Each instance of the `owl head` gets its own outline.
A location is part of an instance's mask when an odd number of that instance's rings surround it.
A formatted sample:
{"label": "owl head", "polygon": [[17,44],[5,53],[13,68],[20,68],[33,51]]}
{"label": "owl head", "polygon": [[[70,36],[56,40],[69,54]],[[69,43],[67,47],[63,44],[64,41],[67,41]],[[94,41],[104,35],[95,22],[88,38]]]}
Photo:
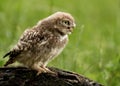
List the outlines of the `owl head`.
{"label": "owl head", "polygon": [[53,30],[57,31],[62,34],[65,35],[66,34],[70,34],[73,30],[76,25],[75,24],[74,18],[68,13],[62,12],[57,12],[44,19],[43,20],[47,23],[45,24],[49,26],[47,27]]}

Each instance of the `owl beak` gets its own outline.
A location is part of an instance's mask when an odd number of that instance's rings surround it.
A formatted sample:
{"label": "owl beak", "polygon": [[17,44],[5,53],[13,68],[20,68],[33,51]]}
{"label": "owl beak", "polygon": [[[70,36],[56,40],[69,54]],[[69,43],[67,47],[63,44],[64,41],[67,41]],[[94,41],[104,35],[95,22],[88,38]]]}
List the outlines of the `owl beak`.
{"label": "owl beak", "polygon": [[70,27],[75,28],[76,26],[76,24],[74,22],[73,25]]}
{"label": "owl beak", "polygon": [[69,28],[68,26],[69,33],[67,34],[71,34],[72,31],[73,33],[73,29],[74,27],[75,29],[76,25],[74,22],[73,25],[72,24]]}

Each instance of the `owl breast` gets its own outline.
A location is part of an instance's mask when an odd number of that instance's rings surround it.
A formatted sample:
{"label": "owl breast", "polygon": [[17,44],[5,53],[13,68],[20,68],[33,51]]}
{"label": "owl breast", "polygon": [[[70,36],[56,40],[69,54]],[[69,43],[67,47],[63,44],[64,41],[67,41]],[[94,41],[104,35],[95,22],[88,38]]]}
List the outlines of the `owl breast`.
{"label": "owl breast", "polygon": [[52,45],[53,43],[53,47],[51,47],[51,51],[49,53],[44,59],[47,59],[45,60],[44,60],[44,64],[47,65],[47,63],[56,57],[62,52],[66,45],[68,41],[68,36],[66,35],[61,37],[60,36],[59,40],[53,41]]}
{"label": "owl breast", "polygon": [[53,56],[50,57],[55,57],[60,54],[65,47],[68,41],[68,38],[66,34],[65,36],[61,37],[56,47],[57,48],[53,48],[52,51]]}

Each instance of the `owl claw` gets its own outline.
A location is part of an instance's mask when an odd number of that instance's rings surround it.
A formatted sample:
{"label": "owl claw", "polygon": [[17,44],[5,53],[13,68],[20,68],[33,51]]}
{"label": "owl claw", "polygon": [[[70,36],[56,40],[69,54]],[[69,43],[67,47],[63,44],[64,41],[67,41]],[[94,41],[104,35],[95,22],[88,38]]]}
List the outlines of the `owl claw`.
{"label": "owl claw", "polygon": [[52,71],[45,67],[44,69],[45,69],[47,73],[56,74],[56,73]]}
{"label": "owl claw", "polygon": [[37,73],[37,75],[40,75],[42,73],[49,73],[57,75],[56,73],[52,71],[45,67],[44,68],[40,67]]}
{"label": "owl claw", "polygon": [[38,71],[37,74],[38,75],[40,75],[42,73],[46,73],[46,70],[42,69],[44,68],[40,68],[36,71]]}

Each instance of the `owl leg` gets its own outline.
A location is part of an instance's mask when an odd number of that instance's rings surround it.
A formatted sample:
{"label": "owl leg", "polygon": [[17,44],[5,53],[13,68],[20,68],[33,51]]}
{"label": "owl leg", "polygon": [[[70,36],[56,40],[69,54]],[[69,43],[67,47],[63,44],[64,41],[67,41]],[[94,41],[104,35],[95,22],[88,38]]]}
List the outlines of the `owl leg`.
{"label": "owl leg", "polygon": [[37,75],[39,75],[39,74],[47,72],[45,69],[40,66],[38,65],[40,64],[35,63],[32,68],[36,70],[38,72]]}

